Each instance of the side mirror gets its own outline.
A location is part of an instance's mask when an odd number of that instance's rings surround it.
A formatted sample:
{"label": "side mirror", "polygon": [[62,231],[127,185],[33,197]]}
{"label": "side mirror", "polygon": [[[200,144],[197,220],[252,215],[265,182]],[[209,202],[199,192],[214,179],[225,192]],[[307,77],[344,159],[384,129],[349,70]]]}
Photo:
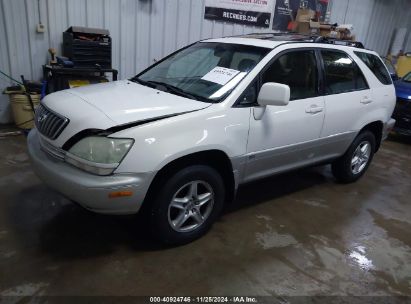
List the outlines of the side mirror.
{"label": "side mirror", "polygon": [[262,106],[269,106],[267,105],[276,106],[284,106],[289,104],[290,98],[290,87],[287,85],[276,83],[265,83],[261,88],[257,100],[258,104]]}

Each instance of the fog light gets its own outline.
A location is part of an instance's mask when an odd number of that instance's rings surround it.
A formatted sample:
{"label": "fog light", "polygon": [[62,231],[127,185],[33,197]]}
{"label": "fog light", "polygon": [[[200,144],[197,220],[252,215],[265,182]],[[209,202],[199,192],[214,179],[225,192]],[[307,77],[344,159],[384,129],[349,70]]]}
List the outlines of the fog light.
{"label": "fog light", "polygon": [[108,194],[109,198],[114,198],[125,197],[129,197],[133,195],[133,192],[131,191],[115,191],[117,192],[112,192]]}

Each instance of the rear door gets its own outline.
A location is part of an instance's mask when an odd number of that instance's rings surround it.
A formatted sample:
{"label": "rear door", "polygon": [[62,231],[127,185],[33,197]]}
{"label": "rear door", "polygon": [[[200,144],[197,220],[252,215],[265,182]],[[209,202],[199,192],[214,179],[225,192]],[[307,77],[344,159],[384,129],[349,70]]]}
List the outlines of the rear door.
{"label": "rear door", "polygon": [[329,148],[324,150],[325,153],[335,154],[333,153],[341,154],[341,146],[337,145],[339,143],[344,145],[352,140],[356,132],[355,127],[357,123],[372,106],[373,101],[371,91],[363,74],[353,59],[345,51],[324,49],[320,51],[323,61],[325,84],[325,102],[326,114],[323,129],[321,135],[322,138],[333,137],[333,142]]}

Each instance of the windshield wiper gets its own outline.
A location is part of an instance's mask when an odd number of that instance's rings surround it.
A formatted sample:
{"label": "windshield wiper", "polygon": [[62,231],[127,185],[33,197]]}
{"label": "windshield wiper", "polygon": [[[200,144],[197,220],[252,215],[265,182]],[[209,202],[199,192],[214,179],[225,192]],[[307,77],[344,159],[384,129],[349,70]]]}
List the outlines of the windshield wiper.
{"label": "windshield wiper", "polygon": [[146,81],[142,80],[139,78],[134,78],[130,81],[134,81],[147,86],[154,88],[163,87],[165,88],[167,92],[173,93],[180,96],[200,101],[206,102],[210,102],[212,101],[208,99],[194,94],[189,93],[177,87],[164,82],[156,81]]}
{"label": "windshield wiper", "polygon": [[201,101],[205,101],[210,102],[207,98],[204,98],[200,96],[189,93],[180,88],[177,87],[164,82],[154,81],[146,81],[150,84],[154,84],[158,86],[166,88],[167,92],[170,92],[180,96]]}
{"label": "windshield wiper", "polygon": [[131,78],[130,81],[139,83],[139,84],[151,87],[151,88],[155,88],[157,86],[154,84],[150,84],[149,82],[139,79],[141,78],[133,77],[135,78]]}

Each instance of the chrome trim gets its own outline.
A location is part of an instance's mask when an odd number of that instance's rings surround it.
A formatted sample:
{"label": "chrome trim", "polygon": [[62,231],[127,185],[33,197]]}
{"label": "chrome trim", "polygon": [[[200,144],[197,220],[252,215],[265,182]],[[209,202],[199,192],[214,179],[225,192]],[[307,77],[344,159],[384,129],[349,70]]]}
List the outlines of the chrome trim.
{"label": "chrome trim", "polygon": [[109,163],[111,164],[99,163],[93,162],[79,157],[71,153],[67,152],[66,155],[66,159],[70,158],[78,162],[80,162],[88,166],[99,168],[108,169],[114,169],[118,167],[119,163]]}
{"label": "chrome trim", "polygon": [[35,113],[35,124],[40,133],[46,137],[52,139],[50,140],[55,140],[62,132],[69,123],[69,119],[47,108],[44,104],[40,104]]}
{"label": "chrome trim", "polygon": [[91,162],[91,161],[83,159],[79,157],[68,152],[67,151],[65,158],[65,162],[74,166],[82,170],[98,176],[106,176],[111,175],[114,171],[119,165],[119,163],[108,164]]}
{"label": "chrome trim", "polygon": [[50,143],[47,140],[43,139],[41,135],[39,135],[39,140],[41,149],[49,155],[57,159],[64,161],[65,155],[66,153],[67,152],[62,149],[54,146]]}
{"label": "chrome trim", "polygon": [[296,169],[302,167],[335,159],[344,154],[354,139],[358,132],[356,131],[352,131],[312,140],[296,144],[289,145],[246,154],[247,162],[242,182],[247,182],[268,176]]}

